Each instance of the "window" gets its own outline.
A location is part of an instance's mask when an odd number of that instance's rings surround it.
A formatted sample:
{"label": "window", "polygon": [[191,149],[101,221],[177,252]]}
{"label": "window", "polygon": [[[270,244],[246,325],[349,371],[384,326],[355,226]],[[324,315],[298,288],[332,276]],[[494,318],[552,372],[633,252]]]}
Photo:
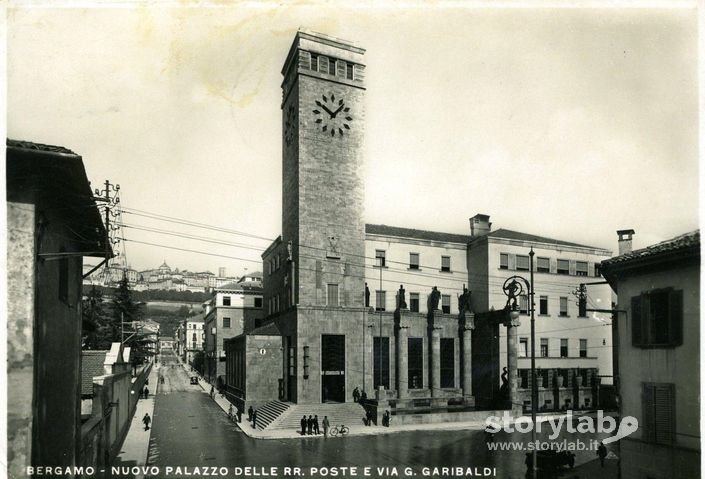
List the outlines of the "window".
{"label": "window", "polygon": [[568,298],[566,297],[560,297],[560,305],[559,316],[566,317],[568,316]]}
{"label": "window", "polygon": [[281,255],[277,254],[274,259],[275,261],[275,271],[278,271],[280,268],[280,256]]}
{"label": "window", "polygon": [[440,388],[453,388],[455,385],[455,348],[454,338],[440,338]]}
{"label": "window", "polygon": [[522,314],[528,314],[529,310],[528,303],[528,299],[527,295],[520,295],[519,298],[519,312]]}
{"label": "window", "polygon": [[353,80],[354,78],[354,69],[353,64],[347,63],[346,66],[346,78],[350,80]]}
{"label": "window", "polygon": [[587,339],[580,339],[579,342],[579,355],[582,359],[583,358],[587,357]]}
{"label": "window", "polygon": [[324,56],[320,56],[319,59],[319,72],[324,73],[329,73],[328,67],[329,65],[329,60],[328,58]]}
{"label": "window", "polygon": [[390,361],[389,352],[389,337],[373,337],[373,353],[374,387],[381,385],[385,387],[385,389],[389,389],[390,373],[389,365]]}
{"label": "window", "polygon": [[260,297],[255,297],[254,300],[254,307],[257,308],[262,308],[262,298]]}
{"label": "window", "polygon": [[516,270],[519,271],[529,271],[529,256],[517,255],[516,258]]}
{"label": "window", "polygon": [[563,357],[568,357],[568,339],[563,337],[560,341],[560,356]]}
{"label": "window", "polygon": [[310,54],[311,58],[311,70],[313,71],[317,71],[319,70],[318,65],[319,64],[318,59],[318,55],[313,53]]}
{"label": "window", "polygon": [[558,259],[557,262],[557,274],[569,275],[569,260]]}
{"label": "window", "polygon": [[600,263],[595,263],[594,266],[594,277],[599,277],[601,276],[601,272]]}
{"label": "window", "polygon": [[548,315],[548,297],[546,296],[540,296],[539,307],[540,307],[539,312],[540,315]]}
{"label": "window", "polygon": [[419,254],[417,253],[410,253],[409,262],[409,269],[419,270]]}
{"label": "window", "polygon": [[327,284],[327,306],[339,306],[339,284]]}
{"label": "window", "polygon": [[329,74],[330,74],[334,76],[336,75],[336,60],[331,58],[330,60],[329,58]]}
{"label": "window", "polygon": [[192,338],[192,343],[195,343],[197,340],[196,333],[193,333]]}
{"label": "window", "polygon": [[519,345],[518,356],[521,357],[528,357],[528,338],[520,338],[519,341]]}
{"label": "window", "polygon": [[548,258],[539,257],[538,259],[537,257],[537,272],[546,273],[550,273],[550,259]]}
{"label": "window", "polygon": [[683,294],[682,290],[669,289],[656,290],[631,298],[631,309],[632,345],[638,347],[674,347],[682,344],[683,328]]}
{"label": "window", "polygon": [[423,338],[408,338],[408,389],[423,389]]}
{"label": "window", "polygon": [[231,318],[229,318],[225,317],[224,319],[223,317],[223,328],[231,328]]}
{"label": "window", "polygon": [[375,254],[376,262],[376,266],[386,267],[386,254],[385,250],[376,250]]}
{"label": "window", "polygon": [[588,276],[588,262],[576,261],[576,275],[579,276]]}
{"label": "window", "polygon": [[419,312],[420,301],[419,298],[419,293],[410,293],[410,304],[409,304],[411,313],[412,312]]}
{"label": "window", "polygon": [[231,304],[231,297],[229,296],[223,296],[223,306],[230,306]]}
{"label": "window", "polygon": [[675,388],[673,384],[667,383],[642,383],[642,416],[643,424],[639,424],[643,431],[643,440],[652,443],[670,446],[674,444],[674,426],[676,422],[674,403],[675,405]]}
{"label": "window", "polygon": [[548,357],[548,350],[549,352],[548,346],[549,346],[548,342],[548,338],[541,338],[540,341],[540,356],[543,357]]}
{"label": "window", "polygon": [[451,299],[450,295],[442,295],[441,298],[442,309],[443,313],[448,314],[450,314],[450,307]]}
{"label": "window", "polygon": [[381,291],[377,290],[376,293],[376,311],[385,311],[386,301],[386,291]]}
{"label": "window", "polygon": [[451,270],[451,260],[450,256],[441,256],[441,271],[444,272],[450,272]]}
{"label": "window", "polygon": [[508,269],[508,254],[504,253],[500,253],[500,269]]}

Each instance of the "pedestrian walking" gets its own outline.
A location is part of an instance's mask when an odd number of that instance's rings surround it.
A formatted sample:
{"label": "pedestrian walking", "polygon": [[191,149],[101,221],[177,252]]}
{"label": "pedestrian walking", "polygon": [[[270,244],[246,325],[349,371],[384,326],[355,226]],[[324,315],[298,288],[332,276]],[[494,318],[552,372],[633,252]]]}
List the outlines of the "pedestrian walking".
{"label": "pedestrian walking", "polygon": [[597,450],[597,454],[600,460],[601,467],[604,468],[605,459],[607,455],[607,449],[603,442],[600,442],[600,445]]}
{"label": "pedestrian walking", "polygon": [[144,399],[147,399],[149,394],[149,388],[146,386],[145,386],[143,391],[144,397]]}
{"label": "pedestrian walking", "polygon": [[151,419],[148,413],[145,413],[145,416],[143,417],[142,422],[143,422],[145,427],[145,431],[149,430],[150,428]]}
{"label": "pedestrian walking", "polygon": [[257,415],[257,411],[255,410],[252,415],[252,425],[253,429],[256,429],[256,423]]}
{"label": "pedestrian walking", "polygon": [[315,436],[316,435],[320,434],[318,417],[316,414],[313,421],[313,426]]}
{"label": "pedestrian walking", "polygon": [[358,387],[355,387],[352,393],[354,402],[359,402],[360,396],[360,392]]}
{"label": "pedestrian walking", "polygon": [[251,405],[248,409],[248,422],[252,422],[253,416],[253,408]]}
{"label": "pedestrian walking", "polygon": [[214,388],[212,384],[211,386],[210,393],[209,393],[211,398],[214,398]]}
{"label": "pedestrian walking", "polygon": [[242,410],[240,406],[238,406],[237,409],[237,422],[240,423],[241,423]]}
{"label": "pedestrian walking", "polygon": [[327,416],[324,416],[322,423],[324,435],[324,437],[327,437],[328,430],[330,426],[329,420],[328,420]]}
{"label": "pedestrian walking", "polygon": [[309,415],[307,422],[307,434],[310,435],[312,434],[313,430],[313,419],[311,415]]}
{"label": "pedestrian walking", "polygon": [[304,414],[300,422],[301,428],[301,435],[305,435],[306,434],[307,424],[307,419],[305,415]]}

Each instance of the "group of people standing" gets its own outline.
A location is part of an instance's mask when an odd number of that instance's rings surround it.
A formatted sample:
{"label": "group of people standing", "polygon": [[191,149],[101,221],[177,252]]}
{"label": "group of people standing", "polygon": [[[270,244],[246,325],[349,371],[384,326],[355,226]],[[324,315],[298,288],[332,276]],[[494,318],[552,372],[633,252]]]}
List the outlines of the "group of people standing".
{"label": "group of people standing", "polygon": [[[300,422],[301,428],[301,435],[316,435],[320,434],[319,421],[317,414],[316,416],[309,415],[308,418],[304,414]],[[330,424],[327,416],[324,416],[322,423],[323,431],[324,436],[327,436],[328,430],[330,428]]]}

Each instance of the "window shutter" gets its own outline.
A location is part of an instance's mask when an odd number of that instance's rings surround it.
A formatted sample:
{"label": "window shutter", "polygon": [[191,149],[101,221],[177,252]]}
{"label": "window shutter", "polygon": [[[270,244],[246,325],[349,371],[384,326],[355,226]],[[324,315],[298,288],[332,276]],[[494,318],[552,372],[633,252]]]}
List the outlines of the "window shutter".
{"label": "window shutter", "polygon": [[550,261],[550,273],[555,274],[557,273],[557,259],[555,258],[551,258]]}
{"label": "window shutter", "polygon": [[576,275],[576,263],[574,260],[570,260],[569,263],[569,274],[572,275]]}
{"label": "window shutter", "polygon": [[655,437],[654,410],[654,387],[650,384],[642,384],[642,418],[643,424],[640,424],[643,432],[643,436],[642,439],[647,442],[653,442]]}
{"label": "window shutter", "polygon": [[632,297],[631,304],[631,312],[632,344],[634,346],[641,346],[644,340],[642,332],[643,324],[641,310],[641,296]]}
{"label": "window shutter", "polygon": [[511,270],[516,270],[516,255],[514,254],[508,254],[508,269]]}
{"label": "window shutter", "polygon": [[595,276],[595,263],[589,262],[588,263],[588,276],[593,277]]}
{"label": "window shutter", "polygon": [[673,445],[674,441],[674,430],[675,416],[674,411],[675,395],[672,385],[663,384],[652,386],[654,407],[653,409],[654,421],[654,443],[665,445]]}
{"label": "window shutter", "polygon": [[683,290],[676,290],[669,293],[669,344],[672,346],[679,346],[683,344]]}

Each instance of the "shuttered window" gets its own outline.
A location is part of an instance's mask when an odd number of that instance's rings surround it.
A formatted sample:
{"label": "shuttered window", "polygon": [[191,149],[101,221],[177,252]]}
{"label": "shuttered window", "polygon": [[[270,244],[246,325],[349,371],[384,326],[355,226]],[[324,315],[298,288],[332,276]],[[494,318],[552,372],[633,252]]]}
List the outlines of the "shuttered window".
{"label": "shuttered window", "polygon": [[508,269],[508,254],[502,253],[500,253],[500,269]]}
{"label": "shuttered window", "polygon": [[409,269],[413,269],[418,270],[420,262],[418,253],[410,253],[409,262]]}
{"label": "shuttered window", "polygon": [[451,299],[450,295],[442,295],[441,300],[442,298],[442,309],[443,313],[448,314],[450,314],[450,310],[451,306],[450,305]]}
{"label": "shuttered window", "polygon": [[548,258],[544,258],[541,257],[537,258],[537,271],[540,272],[545,273],[549,273],[550,271],[550,259]]}
{"label": "shuttered window", "polygon": [[519,271],[529,271],[529,257],[527,256],[521,255],[517,255],[516,258],[516,270]]}
{"label": "shuttered window", "polygon": [[565,260],[559,259],[557,261],[557,274],[561,274],[568,275],[570,271],[570,264],[569,260]]}
{"label": "shuttered window", "polygon": [[643,441],[670,446],[674,444],[675,421],[675,388],[673,384],[667,383],[642,383],[642,407],[643,425],[639,424],[643,429]]}
{"label": "shuttered window", "polygon": [[636,347],[674,347],[682,345],[683,339],[683,290],[675,290],[668,288],[648,292],[632,298],[631,305],[632,345]]}
{"label": "shuttered window", "polygon": [[587,276],[588,274],[588,263],[586,262],[576,261],[575,268],[576,266],[576,275],[579,276]]}
{"label": "shuttered window", "polygon": [[413,312],[419,312],[420,301],[419,298],[419,293],[410,293],[410,311]]}

